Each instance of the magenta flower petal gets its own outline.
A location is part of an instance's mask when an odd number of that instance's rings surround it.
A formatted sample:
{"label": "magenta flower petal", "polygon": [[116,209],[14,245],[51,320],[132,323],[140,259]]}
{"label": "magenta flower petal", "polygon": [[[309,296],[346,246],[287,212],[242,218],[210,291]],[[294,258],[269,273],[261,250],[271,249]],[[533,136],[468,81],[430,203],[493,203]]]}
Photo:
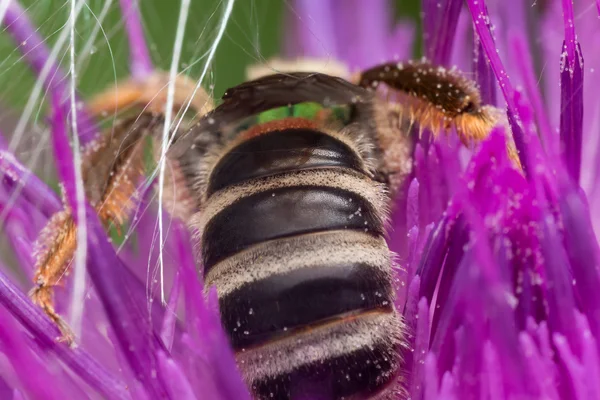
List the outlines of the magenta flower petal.
{"label": "magenta flower petal", "polygon": [[526,143],[525,134],[514,113],[509,109],[507,112],[508,119],[513,138],[524,173],[527,175],[531,169],[527,146]]}
{"label": "magenta flower petal", "polygon": [[575,60],[577,56],[576,53],[576,49],[577,45],[574,25],[574,21],[573,0],[562,0],[563,12],[565,35],[565,48],[568,59]]}
{"label": "magenta flower petal", "polygon": [[423,0],[423,11],[424,39],[425,54],[427,58],[436,64],[445,65],[449,63],[457,27],[459,16],[463,2],[459,0]]}
{"label": "magenta flower petal", "polygon": [[513,53],[521,55],[520,57],[515,57],[516,68],[521,76],[527,96],[532,105],[534,112],[536,121],[541,135],[542,141],[545,146],[549,146],[552,140],[550,137],[553,133],[542,98],[535,75],[533,64],[526,40],[522,32],[514,32],[511,38],[512,45],[511,49]]}
{"label": "magenta flower petal", "polygon": [[142,24],[140,17],[139,0],[120,0],[120,4],[124,21],[124,25],[127,31],[130,54],[130,70],[132,77],[141,79],[152,73],[154,69],[147,44],[144,36]]}
{"label": "magenta flower petal", "polygon": [[600,337],[600,294],[597,289],[600,284],[599,268],[600,263],[598,243],[589,219],[586,206],[583,202],[580,194],[573,191],[568,191],[559,205],[563,217],[562,222],[564,226],[565,243],[574,280],[574,286],[575,292],[580,300],[580,306],[589,321],[590,328],[595,337]]}
{"label": "magenta flower petal", "polygon": [[410,377],[411,384],[410,391],[411,395],[415,398],[421,398],[424,390],[423,380],[426,372],[424,367],[426,358],[428,351],[430,327],[429,305],[427,299],[423,298],[418,302],[417,323],[415,335],[415,341],[412,347],[413,354],[412,367],[412,371]]}
{"label": "magenta flower petal", "polygon": [[449,300],[455,277],[460,264],[464,255],[464,249],[468,242],[469,231],[466,228],[464,218],[460,218],[454,221],[450,227],[446,229],[446,234],[449,238],[448,248],[442,268],[440,282],[438,287],[435,302],[441,307],[436,307],[434,311],[431,332],[432,337],[438,333],[438,325],[444,312],[444,308]]}
{"label": "magenta flower petal", "polygon": [[583,58],[581,52],[581,48],[578,43],[572,53],[567,41],[563,45],[563,54],[561,62],[561,102],[560,135],[563,146],[566,166],[573,179],[578,182],[580,178],[581,168],[582,143],[583,127]]}
{"label": "magenta flower petal", "polygon": [[559,240],[556,233],[556,226],[550,215],[546,219],[546,225],[543,233],[542,246],[546,261],[545,269],[547,274],[546,286],[547,290],[546,296],[548,304],[549,325],[553,332],[561,332],[570,342],[577,354],[581,354],[581,347],[573,313],[575,306],[575,302],[570,284],[572,280],[569,273],[565,266],[569,265],[568,260]]}
{"label": "magenta flower petal", "polygon": [[[72,214],[76,221],[79,213],[75,211],[84,206],[79,203],[77,195],[76,169],[81,167],[75,166],[73,154],[67,132],[65,106],[60,101],[59,97],[53,96],[52,101],[53,108],[52,129],[52,143],[57,166],[58,175],[63,186],[67,203],[73,211]],[[78,221],[80,224],[84,221]]]}
{"label": "magenta flower petal", "polygon": [[[6,13],[2,22],[27,61],[38,76],[44,76],[43,83],[47,90],[62,104],[69,104],[70,91],[68,85],[69,81],[59,66],[53,61],[49,49],[45,46],[45,41],[39,34],[29,19],[25,11],[17,0],[10,0]],[[83,143],[90,141],[97,133],[95,122],[80,100],[77,100],[77,109],[78,133]]]}
{"label": "magenta flower petal", "polygon": [[67,395],[59,383],[63,379],[59,379],[47,369],[42,366],[41,360],[37,358],[26,343],[20,332],[16,328],[14,320],[9,316],[5,310],[0,309],[0,324],[4,328],[0,330],[0,347],[2,351],[11,361],[24,387],[33,398],[42,398],[52,400],[58,400],[67,398]]}
{"label": "magenta flower petal", "polygon": [[196,356],[204,362],[191,371],[200,379],[196,384],[196,393],[202,393],[203,389],[213,387],[214,393],[213,398],[232,399],[250,399],[249,392],[239,375],[233,354],[222,328],[218,314],[216,293],[214,289],[210,291],[208,304],[197,293],[202,293],[203,289],[198,281],[196,271],[193,265],[184,264],[181,270],[186,306],[186,318],[190,334],[188,342],[192,349],[196,351]]}
{"label": "magenta flower petal", "polygon": [[[46,317],[40,309],[32,304],[25,294],[19,291],[9,279],[0,271],[0,302],[31,334],[42,347],[52,352],[81,378],[92,387],[109,398],[128,398],[123,384],[102,367],[84,351],[79,349],[69,349],[66,345],[57,342],[59,332],[55,325]],[[7,270],[3,266],[2,270]]]}
{"label": "magenta flower petal", "polygon": [[137,379],[143,384],[146,391],[153,398],[164,396],[166,392],[164,378],[155,372],[158,367],[157,352],[164,347],[154,332],[147,312],[132,294],[131,282],[127,282],[127,276],[123,273],[116,273],[114,269],[123,271],[126,269],[114,252],[113,248],[107,240],[103,230],[92,208],[88,207],[87,211],[88,217],[88,267],[90,276],[101,299],[108,317],[116,334],[119,345]]}
{"label": "magenta flower petal", "polygon": [[543,359],[543,357],[539,352],[538,347],[527,333],[522,332],[519,337],[520,347],[526,360],[526,365],[531,373],[534,380],[540,384],[540,394],[542,398],[557,400],[559,399],[559,395],[556,389],[554,381],[553,370],[549,370],[545,367],[548,363],[552,363],[552,360]]}
{"label": "magenta flower petal", "polygon": [[500,58],[495,49],[495,45],[489,27],[489,17],[484,0],[466,0],[481,44],[493,70],[499,85],[503,93],[509,109],[514,113],[516,113],[515,107],[513,101],[514,96],[513,94],[514,90],[504,66]]}
{"label": "magenta flower petal", "polygon": [[329,57],[335,57],[339,54],[335,40],[335,36],[332,25],[328,22],[333,20],[333,12],[331,1],[300,0],[295,3],[295,9],[299,17],[297,23],[300,32],[296,34],[300,37],[301,48],[299,54],[303,56],[318,57],[328,58]]}
{"label": "magenta flower petal", "polygon": [[11,192],[18,189],[20,195],[26,198],[28,202],[37,208],[48,217],[62,208],[60,201],[53,191],[43,182],[20,163],[15,156],[4,149],[0,149],[0,173],[2,176],[2,184],[7,192]]}
{"label": "magenta flower petal", "polygon": [[170,294],[162,324],[160,335],[162,341],[169,351],[172,349],[177,321],[177,308],[181,285],[181,281],[178,274],[177,275]]}
{"label": "magenta flower petal", "polygon": [[389,0],[375,0],[367,2],[359,0],[299,0],[294,3],[290,24],[292,28],[286,39],[287,45],[286,53],[290,56],[329,58],[345,62],[351,71],[367,67],[392,59],[411,57],[414,27],[412,23],[402,22],[393,27],[390,16],[391,5]]}
{"label": "magenta flower petal", "polygon": [[162,351],[158,353],[159,370],[166,383],[170,398],[175,399],[181,399],[192,400],[197,399],[191,386],[185,375],[176,362],[169,358]]}
{"label": "magenta flower petal", "polygon": [[12,399],[14,391],[12,387],[6,381],[4,378],[0,377],[0,398],[7,399]]}
{"label": "magenta flower petal", "polygon": [[436,359],[434,354],[428,353],[425,359],[424,371],[424,400],[433,400],[440,399],[440,395],[438,392],[438,375]]}
{"label": "magenta flower petal", "polygon": [[351,69],[365,68],[375,63],[387,61],[391,56],[387,40],[391,28],[390,5],[388,0],[374,0],[367,2],[359,0],[331,0],[331,8],[334,13],[339,13],[338,17],[333,19],[334,23],[337,53],[332,54],[345,61]]}
{"label": "magenta flower petal", "polygon": [[[405,345],[401,352],[405,365],[412,366],[415,358],[414,347],[416,336],[418,321],[418,312],[420,280],[419,276],[415,276],[410,283],[405,304],[402,313],[404,316],[404,322],[406,327],[405,332]],[[404,368],[407,374],[410,370],[409,368]]]}
{"label": "magenta flower petal", "polygon": [[473,70],[475,74],[475,81],[478,83],[483,103],[493,105],[497,104],[496,85],[496,80],[490,65],[487,61],[483,46],[479,43],[475,46],[475,54],[473,62],[474,63]]}

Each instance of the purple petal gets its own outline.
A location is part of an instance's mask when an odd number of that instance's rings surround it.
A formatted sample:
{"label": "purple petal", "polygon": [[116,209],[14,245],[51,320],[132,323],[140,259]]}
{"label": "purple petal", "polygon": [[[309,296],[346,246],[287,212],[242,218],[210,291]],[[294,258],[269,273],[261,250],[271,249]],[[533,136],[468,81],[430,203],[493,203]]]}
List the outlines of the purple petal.
{"label": "purple petal", "polygon": [[204,290],[199,280],[195,266],[191,263],[185,263],[180,266],[181,277],[183,284],[186,315],[187,330],[189,334],[186,339],[192,349],[197,352],[197,357],[207,365],[200,365],[200,371],[196,371],[200,381],[195,383],[201,387],[215,385],[215,390],[224,399],[238,400],[250,399],[247,387],[242,381],[238,371],[234,356],[227,337],[223,330],[218,312],[216,289],[210,290],[207,304],[202,294]]}
{"label": "purple petal", "polygon": [[438,392],[438,376],[436,359],[434,354],[428,353],[425,359],[424,372],[424,400],[436,400],[440,399]]}
{"label": "purple petal", "polygon": [[[4,19],[2,22],[32,68],[39,77],[45,76],[43,82],[45,87],[59,103],[54,105],[68,104],[69,90],[67,83],[69,81],[60,68],[52,59],[49,49],[45,46],[45,40],[40,36],[28,17],[25,11],[17,0],[10,0]],[[96,135],[97,131],[94,120],[86,109],[81,101],[77,100],[77,109],[78,133],[83,143],[90,141]]]}
{"label": "purple petal", "polygon": [[411,182],[408,190],[407,201],[407,208],[406,212],[407,218],[407,227],[410,229],[414,227],[418,227],[420,225],[419,222],[419,182],[415,177]]}
{"label": "purple petal", "polygon": [[548,310],[549,322],[551,330],[555,332],[561,332],[569,341],[574,348],[577,354],[581,354],[581,347],[574,318],[573,311],[575,308],[575,301],[573,295],[572,280],[567,267],[569,263],[564,250],[556,233],[557,227],[551,216],[547,216],[545,221],[542,241],[542,249],[545,260],[545,269],[547,276],[547,280],[546,285],[547,289],[546,300],[548,304]]}
{"label": "purple petal", "polygon": [[[68,136],[66,124],[66,114],[64,110],[65,105],[61,105],[59,98],[53,96],[52,140],[53,148],[58,175],[63,186],[68,205],[73,211],[73,216],[76,221],[79,213],[74,211],[84,206],[78,202],[76,184],[76,172],[75,168],[80,168],[74,165],[74,159]],[[84,221],[77,221],[81,223]]]}
{"label": "purple petal", "polygon": [[600,293],[598,289],[600,285],[599,269],[600,263],[598,243],[589,220],[587,209],[581,198],[580,194],[570,190],[566,194],[560,204],[560,208],[563,218],[565,244],[575,283],[573,289],[581,299],[580,305],[589,322],[592,331],[595,337],[600,337]]}
{"label": "purple petal", "polygon": [[566,51],[568,59],[572,60],[576,60],[576,49],[575,51],[577,45],[574,24],[573,0],[562,0],[563,13],[565,34],[565,39]]}
{"label": "purple petal", "polygon": [[144,35],[140,17],[139,0],[120,0],[120,4],[122,11],[122,17],[124,20],[124,24],[128,37],[130,57],[130,72],[133,78],[142,79],[146,77],[152,73],[154,69]]}
{"label": "purple petal", "polygon": [[585,392],[583,381],[583,368],[576,356],[571,350],[568,340],[562,335],[557,333],[553,335],[553,342],[557,349],[558,353],[566,368],[567,372],[563,378],[565,379],[569,379],[568,385],[570,385],[573,391],[570,396],[572,398],[582,399],[586,398],[584,394]]}
{"label": "purple petal", "polygon": [[424,297],[431,301],[443,266],[443,261],[448,251],[450,239],[452,235],[453,223],[448,221],[448,219],[442,219],[430,236],[428,243],[422,254],[421,261],[417,273],[421,278],[420,293],[420,297]]}
{"label": "purple petal", "polygon": [[414,357],[412,361],[411,383],[410,392],[412,398],[421,398],[424,389],[423,385],[425,372],[424,369],[425,360],[428,353],[430,326],[429,305],[426,298],[421,298],[418,305],[417,324],[415,334],[415,340],[413,349]]}
{"label": "purple petal", "polygon": [[575,182],[579,182],[581,170],[582,140],[583,128],[583,60],[581,52],[581,48],[578,43],[571,56],[569,45],[563,42],[563,53],[561,63],[561,104],[560,127],[560,135],[563,148],[566,166],[572,178]]}
{"label": "purple petal", "polygon": [[583,346],[582,363],[585,369],[584,374],[584,383],[586,390],[586,396],[591,399],[600,398],[600,384],[596,378],[600,373],[600,362],[597,347],[597,341],[591,332],[586,317],[575,311],[576,320]]}
{"label": "purple petal", "polygon": [[7,314],[5,310],[0,309],[0,325],[3,327],[0,330],[0,346],[2,351],[11,362],[19,377],[24,387],[33,398],[56,399],[56,400],[68,398],[60,384],[55,375],[50,372],[32,352],[15,324],[13,319]]}
{"label": "purple petal", "polygon": [[500,360],[497,351],[492,343],[486,342],[483,347],[483,373],[484,377],[483,382],[484,388],[482,392],[483,395],[491,400],[500,400],[505,398],[504,383],[504,378]]}
{"label": "purple petal", "polygon": [[405,345],[401,352],[402,358],[405,365],[410,366],[414,364],[413,360],[415,357],[414,352],[418,319],[418,310],[420,278],[419,276],[415,276],[410,283],[407,296],[407,299],[402,312],[405,324],[405,337],[404,339]]}
{"label": "purple petal", "polygon": [[445,312],[444,308],[447,306],[453,285],[456,273],[464,255],[464,251],[469,239],[469,232],[465,224],[464,218],[459,218],[453,225],[448,233],[450,238],[448,247],[449,247],[446,257],[443,263],[443,267],[437,290],[437,294],[435,302],[438,306],[434,310],[431,333],[433,338],[437,333],[441,315]]}
{"label": "purple petal", "polygon": [[[189,382],[180,368],[173,360],[167,357],[165,353],[161,351],[158,354],[159,368],[161,373],[164,377],[164,379],[167,384],[167,389],[171,399],[193,400],[197,399]],[[203,392],[203,396],[207,395]]]}
{"label": "purple petal", "polygon": [[333,0],[330,4],[335,16],[330,21],[335,27],[335,35],[337,42],[338,55],[342,60],[346,61],[351,69],[363,68],[386,61],[391,57],[391,49],[387,47],[391,21],[390,4],[389,0],[371,0],[367,2],[360,0]]}
{"label": "purple petal", "polygon": [[425,56],[434,63],[440,65],[446,65],[449,63],[456,32],[459,16],[463,2],[459,0],[425,0],[423,7],[425,17],[423,22],[424,24]]}
{"label": "purple petal", "polygon": [[60,201],[52,189],[50,188],[20,163],[13,155],[4,149],[0,149],[0,172],[2,175],[2,182],[6,190],[20,190],[20,194],[37,207],[48,217],[60,210],[62,206]]}
{"label": "purple petal", "polygon": [[438,400],[454,400],[458,399],[455,388],[455,384],[454,379],[452,373],[446,372],[443,376],[439,395]]}
{"label": "purple petal", "polygon": [[13,398],[14,389],[8,384],[4,378],[0,376],[0,398],[9,400]]}
{"label": "purple petal", "polygon": [[532,338],[528,334],[524,332],[520,334],[519,339],[520,347],[526,361],[526,366],[532,375],[533,381],[540,386],[540,397],[546,399],[555,400],[559,400],[559,395],[556,389],[553,374],[553,370],[549,370],[545,367],[547,363],[553,363],[552,359],[548,360],[544,360]]}
{"label": "purple petal", "polygon": [[471,379],[475,376],[479,376],[482,366],[482,359],[480,350],[471,344],[476,343],[481,343],[482,337],[480,334],[482,328],[471,322],[468,326],[463,326],[456,331],[455,338],[456,357],[455,364],[453,371],[457,381],[457,386],[463,398],[469,397],[470,394],[480,393],[482,382],[478,379]]}
{"label": "purple petal", "polygon": [[496,50],[494,42],[489,27],[489,16],[487,12],[484,0],[466,0],[473,20],[478,37],[493,70],[499,85],[510,110],[517,115],[513,101],[514,95],[514,91],[505,68]]}
{"label": "purple petal", "polygon": [[[390,35],[388,35],[387,44],[385,47],[386,51],[384,54],[386,61],[393,60],[403,60],[412,58],[413,52],[413,45],[415,41],[415,34],[416,28],[414,24],[410,22],[404,21],[397,24]],[[370,65],[373,62],[369,62]]]}
{"label": "purple petal", "polygon": [[[0,272],[0,303],[10,311],[13,315],[37,340],[43,347],[53,352],[83,380],[108,398],[125,399],[129,398],[124,386],[120,381],[99,365],[84,351],[78,348],[71,349],[56,340],[59,336],[58,329],[43,313],[38,307],[34,306],[31,302],[4,274]],[[1,271],[7,269],[2,265]]]}
{"label": "purple petal", "polygon": [[165,396],[165,385],[160,376],[155,373],[158,367],[156,356],[156,352],[162,348],[162,344],[153,330],[147,310],[142,309],[143,304],[135,300],[137,296],[125,274],[114,272],[126,268],[119,259],[107,239],[94,210],[88,206],[86,212],[88,216],[88,271],[104,307],[111,325],[114,330],[121,349],[137,379],[142,383],[149,394],[153,397]]}
{"label": "purple petal", "polygon": [[336,39],[332,23],[335,19],[331,1],[325,0],[299,0],[295,2],[295,12],[299,21],[297,23],[298,32],[295,33],[300,37],[301,48],[299,54],[300,56],[317,57],[337,57],[339,54],[336,44]]}
{"label": "purple petal", "polygon": [[[551,145],[552,136],[554,131],[551,127],[538,85],[537,79],[535,75],[534,65],[528,45],[523,32],[513,32],[511,39],[511,49],[513,54],[518,54],[521,56],[513,58],[516,64],[516,68],[523,82],[527,96],[531,103],[535,114],[535,118],[544,144],[547,146]],[[522,120],[525,117],[521,115]]]}
{"label": "purple petal", "polygon": [[490,66],[486,58],[483,48],[477,38],[474,48],[474,63],[473,70],[475,74],[475,80],[478,84],[482,100],[484,104],[490,104],[495,105],[497,101],[496,90],[496,81]]}
{"label": "purple petal", "polygon": [[166,348],[170,351],[172,347],[175,333],[175,329],[177,321],[177,307],[181,285],[181,281],[178,274],[177,275],[170,294],[164,318],[162,324],[161,332],[160,336]]}
{"label": "purple petal", "polygon": [[507,111],[507,115],[516,149],[518,153],[519,160],[523,168],[524,173],[528,176],[530,169],[530,164],[528,154],[527,146],[525,140],[525,135],[522,128],[517,121],[515,115],[510,109]]}

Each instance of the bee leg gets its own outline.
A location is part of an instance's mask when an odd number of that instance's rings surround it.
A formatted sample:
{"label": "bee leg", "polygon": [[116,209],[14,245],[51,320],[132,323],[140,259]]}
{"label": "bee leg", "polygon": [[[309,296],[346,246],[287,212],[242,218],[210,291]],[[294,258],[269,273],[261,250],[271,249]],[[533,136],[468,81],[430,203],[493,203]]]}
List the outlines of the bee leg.
{"label": "bee leg", "polygon": [[71,347],[73,347],[75,338],[72,331],[68,325],[55,310],[53,299],[53,285],[48,284],[48,282],[45,277],[38,275],[36,279],[37,283],[35,287],[31,291],[29,295],[34,303],[40,306],[46,315],[56,324],[59,329],[61,334],[58,338],[59,341],[67,343]]}
{"label": "bee leg", "polygon": [[355,77],[355,83],[367,89],[375,90],[383,85],[387,91],[396,94],[389,99],[406,109],[406,117],[418,123],[421,128],[430,129],[435,135],[454,127],[463,143],[479,142],[487,138],[494,127],[498,125],[503,126],[507,134],[507,153],[517,167],[521,168],[519,158],[505,113],[501,110],[492,106],[482,104],[482,100],[476,84],[465,77],[455,69],[448,69],[434,65],[424,60],[382,64],[364,71]]}
{"label": "bee leg", "polygon": [[[89,102],[88,107],[94,115],[103,116],[108,115],[134,107],[141,108],[146,112],[164,113],[167,100],[168,87],[170,79],[169,72],[157,71],[142,80],[131,78],[97,95]],[[177,75],[175,79],[175,92],[173,102],[173,108],[175,112],[187,108],[188,103],[191,110],[195,111],[198,115],[202,115],[211,110],[213,106],[212,99],[201,87],[196,90],[196,82],[184,75]]]}
{"label": "bee leg", "polygon": [[[169,74],[162,72],[157,72],[140,81],[131,79],[95,97],[88,105],[94,115],[100,116],[130,107],[143,111],[108,130],[83,150],[82,177],[86,199],[94,208],[106,229],[112,224],[118,226],[124,224],[136,204],[137,184],[144,175],[144,150],[147,138],[158,138],[164,124],[161,115],[167,102],[167,87],[169,83]],[[30,293],[31,297],[57,325],[62,333],[62,340],[73,344],[73,333],[55,310],[53,300],[53,290],[63,276],[68,275],[72,259],[77,247],[76,240],[77,227],[66,205],[64,210],[53,216],[38,238],[36,245],[36,259],[35,286]],[[189,103],[191,109],[201,116],[212,108],[212,100],[202,88],[196,89],[195,83],[185,76],[177,76],[174,103],[174,110],[183,109]],[[176,178],[177,183],[182,179]]]}
{"label": "bee leg", "polygon": [[[137,183],[143,176],[143,154],[145,139],[154,132],[161,123],[160,119],[152,115],[142,114],[141,116],[128,120],[105,133],[102,137],[92,143],[83,154],[82,175],[86,200],[93,206],[104,226],[108,227],[112,223],[121,224],[125,222],[136,203]],[[72,215],[72,210],[65,204],[65,209],[53,215],[38,237],[35,247],[36,269],[34,276],[35,288],[29,293],[34,303],[39,305],[58,326],[62,333],[62,340],[73,343],[73,333],[55,310],[53,300],[54,287],[69,273],[71,263],[77,247],[77,227]]]}
{"label": "bee leg", "polygon": [[41,307],[46,314],[59,328],[61,332],[60,341],[65,341],[71,346],[74,342],[74,335],[66,323],[55,310],[53,301],[54,287],[58,285],[63,276],[68,275],[70,262],[76,247],[76,231],[74,222],[68,211],[63,211],[54,215],[42,231],[36,243],[35,253],[37,266],[34,276],[35,287],[31,290],[29,294],[33,302]]}

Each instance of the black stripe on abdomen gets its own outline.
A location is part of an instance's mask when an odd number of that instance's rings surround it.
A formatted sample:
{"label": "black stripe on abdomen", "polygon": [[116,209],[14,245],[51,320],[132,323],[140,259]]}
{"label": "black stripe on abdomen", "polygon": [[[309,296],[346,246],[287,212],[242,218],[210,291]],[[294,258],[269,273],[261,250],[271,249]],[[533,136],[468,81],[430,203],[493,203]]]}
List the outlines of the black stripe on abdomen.
{"label": "black stripe on abdomen", "polygon": [[383,235],[383,223],[370,203],[356,193],[345,190],[327,187],[303,186],[295,186],[262,192],[245,197],[228,206],[212,218],[205,227],[202,237],[202,253],[205,274],[218,262],[254,244],[285,237],[321,231],[350,229],[358,230],[377,235]]}
{"label": "black stripe on abdomen", "polygon": [[367,347],[333,358],[325,358],[321,361],[306,365],[287,373],[261,380],[252,383],[253,390],[257,399],[282,400],[301,398],[313,398],[314,394],[318,392],[320,398],[325,398],[334,400],[343,399],[360,394],[360,398],[368,399],[372,395],[380,390],[394,378],[398,362],[397,350],[394,345],[392,340],[385,342],[376,342]]}
{"label": "black stripe on abdomen", "polygon": [[356,152],[340,140],[321,132],[308,129],[288,129],[269,132],[243,142],[232,149],[222,157],[212,171],[209,181],[207,192],[208,196],[221,189],[246,180],[278,174],[294,170],[330,167],[341,167],[348,168],[363,172],[361,168],[362,163]]}
{"label": "black stripe on abdomen", "polygon": [[229,333],[233,348],[237,350],[251,346],[262,344],[277,337],[289,335],[308,326],[331,321],[336,317],[349,313],[356,313],[382,307],[391,307],[392,290],[386,273],[365,263],[351,263],[343,265],[324,265],[320,267],[304,268],[252,282],[220,299],[220,308],[225,329]]}

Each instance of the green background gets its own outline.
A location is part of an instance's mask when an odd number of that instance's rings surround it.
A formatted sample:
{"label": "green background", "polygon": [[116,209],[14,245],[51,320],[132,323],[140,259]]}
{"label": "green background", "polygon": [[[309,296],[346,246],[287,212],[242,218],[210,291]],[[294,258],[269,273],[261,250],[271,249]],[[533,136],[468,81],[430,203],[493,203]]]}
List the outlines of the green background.
{"label": "green background", "polygon": [[[284,13],[289,11],[293,0],[237,0],[224,37],[218,49],[210,74],[205,82],[214,83],[215,95],[220,95],[226,88],[239,83],[243,80],[246,66],[278,54],[282,38]],[[86,98],[114,83],[116,78],[125,78],[128,72],[128,48],[122,22],[118,0],[113,0],[94,45],[94,52],[77,70],[80,93]],[[215,28],[224,11],[224,2],[219,0],[192,0],[185,36],[181,69],[196,61],[189,71],[192,77],[199,77],[203,64],[201,57],[205,54],[216,32]],[[0,35],[0,119],[8,114],[17,115],[27,100],[35,79],[28,67],[21,61],[21,55],[5,32]],[[145,32],[151,47],[152,58],[157,67],[169,69],[180,4],[178,0],[140,0]],[[27,0],[21,2],[51,47],[57,39],[61,30],[66,27],[71,2],[64,0]],[[96,19],[108,0],[87,0],[87,7],[80,13],[77,25],[76,48],[80,51],[97,23]],[[413,18],[418,22],[419,0],[394,1],[396,17]],[[61,55],[63,64],[67,64],[69,57],[67,46]]]}

